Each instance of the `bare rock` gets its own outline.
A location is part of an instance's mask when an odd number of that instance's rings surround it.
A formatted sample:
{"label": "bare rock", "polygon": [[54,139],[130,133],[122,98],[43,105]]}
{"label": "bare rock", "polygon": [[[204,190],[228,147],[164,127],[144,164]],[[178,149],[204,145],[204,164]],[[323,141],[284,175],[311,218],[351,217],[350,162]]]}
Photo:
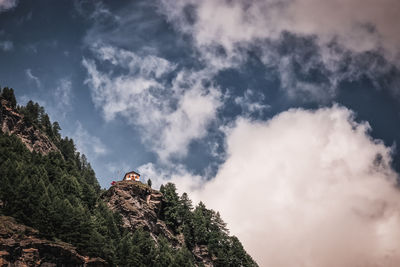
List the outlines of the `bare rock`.
{"label": "bare rock", "polygon": [[110,209],[114,211],[118,211],[122,216],[124,227],[133,231],[139,228],[142,228],[150,233],[153,239],[157,242],[159,236],[163,236],[175,247],[183,246],[164,222],[158,218],[162,207],[162,193],[156,190],[152,189],[147,185],[136,181],[119,181],[101,196],[105,200]]}
{"label": "bare rock", "polygon": [[27,126],[23,119],[23,115],[21,114],[15,109],[10,106],[9,102],[1,98],[0,115],[0,126],[3,133],[14,134],[21,139],[21,140],[26,146],[30,151],[35,151],[42,154],[47,154],[51,152],[58,152],[59,150],[51,140],[44,134],[37,129],[32,126]]}
{"label": "bare rock", "polygon": [[7,266],[19,266],[17,267],[30,266],[109,266],[103,259],[85,257],[79,254],[73,246],[69,244],[60,242],[53,242],[48,240],[42,239],[38,236],[38,231],[34,229],[18,223],[13,218],[5,216],[0,216],[0,267]]}
{"label": "bare rock", "polygon": [[207,246],[203,245],[196,245],[192,251],[197,261],[201,261],[204,265],[204,266],[209,267],[213,266],[213,264],[212,259],[208,250]]}
{"label": "bare rock", "polygon": [[[173,231],[169,229],[165,222],[159,218],[162,211],[163,203],[163,197],[162,193],[156,190],[152,189],[147,185],[137,181],[118,181],[110,189],[103,193],[102,198],[107,204],[110,209],[121,214],[124,226],[131,231],[141,228],[149,232],[152,237],[155,241],[157,243],[159,237],[161,236],[165,237],[174,248],[179,248],[183,247],[185,242],[183,234],[174,235]],[[213,262],[211,256],[206,246],[195,246],[192,252],[197,261],[202,266],[213,267]]]}

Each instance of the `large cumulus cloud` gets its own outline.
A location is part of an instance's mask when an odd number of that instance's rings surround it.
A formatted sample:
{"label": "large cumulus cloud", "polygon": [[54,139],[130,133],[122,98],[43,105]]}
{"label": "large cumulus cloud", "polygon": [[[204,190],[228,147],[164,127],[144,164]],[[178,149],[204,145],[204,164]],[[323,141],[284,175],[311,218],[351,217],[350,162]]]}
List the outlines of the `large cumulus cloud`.
{"label": "large cumulus cloud", "polygon": [[[346,267],[365,266],[395,267],[400,265],[400,193],[396,185],[397,174],[390,168],[391,149],[384,146],[381,141],[372,139],[367,132],[371,129],[367,123],[358,123],[354,121],[354,114],[344,107],[334,106],[313,111],[294,109],[280,114],[266,122],[257,122],[241,119],[227,131],[227,158],[214,179],[206,183],[199,189],[193,191],[193,185],[187,188],[196,199],[205,201],[207,205],[221,212],[233,234],[237,235],[251,255],[263,266],[273,266],[288,267],[296,266],[319,267],[342,266]],[[179,187],[184,187],[188,184],[176,179]]]}

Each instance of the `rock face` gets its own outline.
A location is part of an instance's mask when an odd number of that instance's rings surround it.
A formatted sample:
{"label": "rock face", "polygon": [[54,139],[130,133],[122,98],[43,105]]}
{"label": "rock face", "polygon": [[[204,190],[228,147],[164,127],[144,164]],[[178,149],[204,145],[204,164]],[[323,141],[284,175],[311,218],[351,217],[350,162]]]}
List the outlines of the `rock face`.
{"label": "rock face", "polygon": [[[124,227],[132,231],[141,227],[149,232],[153,239],[157,242],[158,237],[162,236],[166,238],[174,248],[181,248],[184,244],[184,239],[182,235],[174,235],[173,231],[169,229],[163,220],[161,220],[159,216],[163,205],[163,196],[161,192],[157,191],[142,183],[137,181],[120,181],[115,183],[112,187],[102,195],[102,199],[106,202],[110,209],[121,214],[124,225]],[[213,266],[211,257],[206,246],[195,246],[192,252],[197,261],[203,264],[201,266]]]}
{"label": "rock face", "polygon": [[85,257],[77,253],[74,247],[66,243],[54,242],[39,238],[37,230],[17,223],[12,217],[0,216],[0,267],[7,266],[64,266],[108,266],[108,264],[103,260],[99,258],[93,258]]}
{"label": "rock face", "polygon": [[30,151],[35,151],[43,154],[47,154],[53,151],[59,151],[58,149],[50,139],[46,135],[41,133],[38,129],[36,129],[32,126],[28,127],[24,122],[23,115],[19,114],[16,109],[13,109],[10,105],[8,101],[1,99],[0,114],[0,125],[1,129],[4,133],[13,134],[19,137],[26,146]]}
{"label": "rock face", "polygon": [[162,235],[175,247],[180,247],[182,243],[172,232],[166,225],[165,222],[159,219],[159,214],[162,207],[162,193],[153,189],[146,185],[136,181],[119,181],[101,196],[107,202],[109,207],[114,211],[118,211],[122,216],[123,222],[125,227],[133,231],[139,228],[149,231],[154,240],[157,241],[157,236]]}

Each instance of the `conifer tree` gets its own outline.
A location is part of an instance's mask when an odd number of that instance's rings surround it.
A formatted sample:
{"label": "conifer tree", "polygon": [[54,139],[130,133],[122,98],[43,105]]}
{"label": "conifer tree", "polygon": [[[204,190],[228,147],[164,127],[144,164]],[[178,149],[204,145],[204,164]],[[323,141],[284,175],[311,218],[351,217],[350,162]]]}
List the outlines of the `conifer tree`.
{"label": "conifer tree", "polygon": [[179,197],[176,191],[176,187],[175,184],[171,183],[167,183],[162,189],[161,193],[163,193],[163,196],[165,205],[163,208],[163,214],[166,224],[173,229],[176,233],[178,225],[181,223],[181,219],[180,215],[181,213],[180,208]]}
{"label": "conifer tree", "polygon": [[160,237],[158,241],[158,249],[157,254],[154,260],[154,266],[157,267],[171,266],[173,262],[174,258],[172,253],[173,253],[172,249],[170,248],[168,243],[166,239],[164,237]]}
{"label": "conifer tree", "polygon": [[[112,266],[202,266],[201,262],[196,262],[191,252],[198,245],[206,246],[213,260],[214,266],[257,266],[244,250],[239,240],[230,236],[226,225],[219,213],[208,209],[201,201],[193,211],[193,204],[186,193],[178,196],[176,186],[171,183],[161,186],[160,190],[163,195],[163,205],[159,216],[176,235],[183,235],[184,243],[183,248],[173,248],[164,237],[158,235],[156,243],[147,231],[136,229],[132,234],[123,228],[121,215],[110,210],[100,198],[101,190],[93,170],[84,155],[77,152],[73,140],[69,138],[61,138],[59,131],[61,130],[57,122],[52,124],[44,109],[31,101],[26,106],[18,108],[31,124],[54,141],[60,152],[52,152],[46,155],[29,151],[18,137],[0,132],[0,214],[16,217],[20,222],[36,228],[46,239],[66,241],[77,247],[78,252],[91,256],[102,257]],[[13,91],[7,91],[5,96],[12,99]],[[5,98],[3,89],[1,97]]]}
{"label": "conifer tree", "polygon": [[11,88],[6,87],[2,89],[1,93],[1,97],[2,97],[9,102],[11,107],[14,108],[16,107],[16,99],[14,94],[14,90]]}

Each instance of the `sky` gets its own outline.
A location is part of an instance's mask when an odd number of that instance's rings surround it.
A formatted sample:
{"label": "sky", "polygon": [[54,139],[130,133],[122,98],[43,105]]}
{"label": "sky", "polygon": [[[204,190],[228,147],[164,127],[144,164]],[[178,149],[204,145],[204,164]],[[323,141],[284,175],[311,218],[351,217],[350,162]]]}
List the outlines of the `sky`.
{"label": "sky", "polygon": [[20,105],[33,100],[44,106],[51,119],[60,123],[62,135],[73,138],[78,150],[88,157],[102,187],[108,188],[113,180],[120,180],[125,172],[135,170],[140,172],[144,181],[150,178],[155,188],[168,181],[176,183],[180,192],[188,192],[195,202],[202,200],[209,207],[220,211],[233,235],[237,235],[247,250],[261,266],[350,266],[397,266],[400,262],[400,193],[396,187],[400,165],[400,38],[398,32],[400,4],[397,0],[204,0],[96,1],[0,0],[0,85],[13,87]]}

